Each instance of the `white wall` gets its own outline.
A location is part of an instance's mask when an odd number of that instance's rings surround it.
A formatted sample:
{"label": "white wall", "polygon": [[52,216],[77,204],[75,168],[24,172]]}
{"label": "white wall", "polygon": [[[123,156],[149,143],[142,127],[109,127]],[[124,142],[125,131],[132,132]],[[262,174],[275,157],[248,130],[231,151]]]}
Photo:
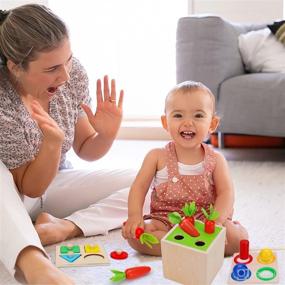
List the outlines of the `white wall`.
{"label": "white wall", "polygon": [[46,5],[48,4],[48,0],[15,0],[0,0],[0,9],[5,10],[6,10],[22,5],[32,3],[42,4]]}
{"label": "white wall", "polygon": [[230,21],[238,22],[259,23],[270,22],[274,20],[281,19],[283,18],[283,0],[189,0],[189,14],[215,14],[221,16]]}

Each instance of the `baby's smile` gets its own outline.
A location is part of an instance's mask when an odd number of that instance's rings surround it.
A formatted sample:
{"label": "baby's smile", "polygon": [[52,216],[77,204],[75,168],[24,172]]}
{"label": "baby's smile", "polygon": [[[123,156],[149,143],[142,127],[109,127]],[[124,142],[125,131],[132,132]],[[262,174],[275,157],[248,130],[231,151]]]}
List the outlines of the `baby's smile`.
{"label": "baby's smile", "polygon": [[189,139],[193,139],[193,137],[194,137],[196,133],[191,131],[181,131],[180,134],[183,138],[188,140]]}

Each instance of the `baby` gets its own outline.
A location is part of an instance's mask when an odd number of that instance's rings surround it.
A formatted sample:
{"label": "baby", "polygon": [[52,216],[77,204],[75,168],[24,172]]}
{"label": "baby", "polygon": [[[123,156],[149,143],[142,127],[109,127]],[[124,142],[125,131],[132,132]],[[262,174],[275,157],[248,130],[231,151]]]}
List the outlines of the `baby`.
{"label": "baby", "polygon": [[[233,212],[234,196],[234,190],[227,162],[221,153],[214,151],[212,147],[204,143],[208,136],[215,131],[219,123],[219,119],[215,114],[215,98],[211,91],[200,82],[186,81],[178,85],[170,91],[165,100],[165,113],[161,118],[163,127],[169,134],[172,140],[164,148],[151,150],[146,156],[131,188],[128,201],[128,218],[122,229],[122,235],[135,250],[145,254],[161,256],[160,243],[150,248],[140,243],[135,234],[137,226],[143,228],[146,233],[152,234],[160,240],[170,230],[172,226],[168,219],[168,213],[175,211],[183,215],[181,210],[186,203],[195,202],[197,209],[195,218],[204,221],[205,217],[201,211],[202,207],[208,211],[211,204],[220,213],[216,223],[222,225],[226,228],[225,256],[231,255],[239,250],[239,243],[241,239],[248,239],[247,230],[239,223],[231,220]],[[150,211],[149,215],[143,215],[143,206],[148,189],[152,189]]]}

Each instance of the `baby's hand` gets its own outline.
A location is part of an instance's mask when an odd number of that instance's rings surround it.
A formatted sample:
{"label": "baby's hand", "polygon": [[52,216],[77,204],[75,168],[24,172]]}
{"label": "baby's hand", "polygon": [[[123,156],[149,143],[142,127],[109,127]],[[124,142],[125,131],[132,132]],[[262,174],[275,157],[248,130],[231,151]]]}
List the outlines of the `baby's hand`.
{"label": "baby's hand", "polygon": [[124,224],[122,228],[122,235],[125,239],[136,238],[135,232],[138,226],[139,227],[144,228],[144,222],[142,217],[140,216],[132,216],[134,217],[129,217],[127,221]]}

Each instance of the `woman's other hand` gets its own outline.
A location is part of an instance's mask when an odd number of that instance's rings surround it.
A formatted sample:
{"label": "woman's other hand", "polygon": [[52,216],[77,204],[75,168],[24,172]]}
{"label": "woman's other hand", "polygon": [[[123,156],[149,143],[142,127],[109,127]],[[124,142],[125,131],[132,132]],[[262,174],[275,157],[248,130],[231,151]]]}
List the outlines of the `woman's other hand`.
{"label": "woman's other hand", "polygon": [[64,140],[64,133],[61,129],[57,124],[42,107],[35,99],[31,105],[32,109],[33,113],[32,112],[32,117],[37,123],[43,134],[43,140],[45,140],[51,144],[62,144]]}
{"label": "woman's other hand", "polygon": [[107,139],[114,139],[116,136],[120,126],[122,119],[122,109],[124,92],[121,89],[118,102],[116,96],[116,86],[114,78],[111,81],[111,93],[109,87],[108,76],[104,76],[104,81],[103,94],[102,91],[101,81],[99,78],[97,81],[97,89],[96,93],[97,97],[97,107],[94,115],[92,111],[89,106],[83,104],[81,105],[83,109],[87,115],[90,123],[96,132]]}

